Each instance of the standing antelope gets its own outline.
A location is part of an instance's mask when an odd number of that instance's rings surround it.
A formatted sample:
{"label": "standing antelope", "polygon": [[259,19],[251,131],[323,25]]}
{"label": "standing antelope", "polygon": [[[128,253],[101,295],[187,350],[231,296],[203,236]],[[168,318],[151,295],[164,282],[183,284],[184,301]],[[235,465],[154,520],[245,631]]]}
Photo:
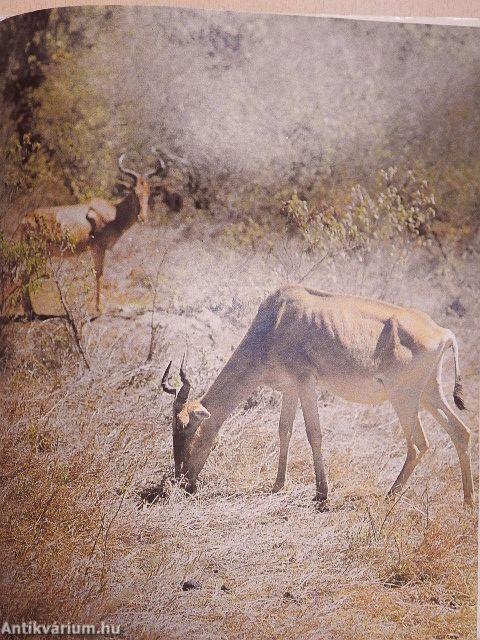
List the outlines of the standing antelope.
{"label": "standing antelope", "polygon": [[374,405],[390,400],[403,428],[407,444],[407,458],[388,495],[400,492],[429,446],[419,418],[420,407],[428,410],[453,440],[460,463],[465,504],[472,504],[474,496],[470,456],[470,431],[449,407],[442,389],[441,374],[443,355],[449,347],[453,350],[455,370],[454,400],[458,408],[464,409],[456,338],[452,332],[437,325],[425,313],[383,302],[349,295],[338,295],[293,285],[278,290],[264,301],[247,333],[205,395],[198,401],[187,401],[190,389],[183,362],[181,368],[182,387],[178,393],[167,383],[171,362],[163,375],[162,386],[167,393],[175,394],[173,424],[175,476],[184,479],[188,491],[194,492],[197,478],[207,459],[216,435],[224,421],[237,405],[261,385],[267,385],[283,392],[279,429],[280,449],[278,471],[273,490],[277,491],[284,486],[289,445],[297,404],[300,399],[308,439],[312,449],[316,481],[316,500],[326,501],[328,488],[322,455],[322,437],[317,404],[316,385],[350,401]]}
{"label": "standing antelope", "polygon": [[[96,311],[101,314],[101,303],[100,296],[106,250],[112,248],[119,239],[136,221],[143,222],[147,221],[150,190],[149,178],[161,171],[165,172],[165,163],[158,157],[156,168],[148,171],[142,175],[123,165],[125,154],[122,154],[118,161],[119,170],[133,179],[133,185],[127,196],[114,204],[100,198],[94,198],[82,204],[41,208],[34,210],[26,215],[22,222],[21,231],[23,237],[40,232],[40,228],[50,230],[54,236],[56,232],[67,233],[73,249],[71,255],[83,253],[89,248],[93,255],[96,277]],[[34,314],[29,292],[28,283],[24,288],[24,310],[30,317]],[[54,254],[59,252],[59,247],[52,244],[49,248]]]}

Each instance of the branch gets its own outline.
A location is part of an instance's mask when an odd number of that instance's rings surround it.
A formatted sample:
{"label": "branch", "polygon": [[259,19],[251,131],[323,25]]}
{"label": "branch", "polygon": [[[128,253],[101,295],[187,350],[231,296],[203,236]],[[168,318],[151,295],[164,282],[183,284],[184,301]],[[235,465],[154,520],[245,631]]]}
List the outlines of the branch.
{"label": "branch", "polygon": [[326,259],[334,257],[344,252],[344,251],[348,251],[352,252],[357,249],[361,248],[361,243],[348,248],[347,249],[343,248],[335,252],[330,251],[326,253],[296,282],[300,284],[316,270]]}
{"label": "branch", "polygon": [[79,330],[78,329],[77,324],[67,303],[58,277],[58,272],[53,271],[54,280],[63,310],[64,310],[66,319],[69,326],[75,342],[75,344],[83,362],[87,369],[90,369],[90,365],[83,347]]}
{"label": "branch", "polygon": [[148,354],[146,359],[146,363],[150,363],[154,355],[155,345],[155,341],[158,325],[154,325],[154,314],[156,306],[156,302],[158,293],[158,287],[160,272],[165,262],[170,245],[168,245],[165,249],[162,257],[157,266],[154,289],[153,288],[154,293],[152,303],[150,325],[150,338]]}

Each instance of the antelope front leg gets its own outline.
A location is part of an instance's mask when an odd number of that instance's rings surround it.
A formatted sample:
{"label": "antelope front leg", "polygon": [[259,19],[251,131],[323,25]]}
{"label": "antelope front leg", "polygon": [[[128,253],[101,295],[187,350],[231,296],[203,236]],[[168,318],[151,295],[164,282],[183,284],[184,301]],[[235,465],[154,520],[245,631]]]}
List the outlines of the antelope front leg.
{"label": "antelope front leg", "polygon": [[289,447],[293,426],[293,424],[296,413],[298,401],[298,393],[283,393],[281,413],[279,424],[279,431],[280,449],[277,476],[272,491],[277,492],[283,488],[285,481]]}
{"label": "antelope front leg", "polygon": [[105,256],[105,251],[102,247],[94,246],[92,250],[94,261],[96,281],[96,310],[99,315],[102,313],[101,296],[101,291],[103,279],[104,260]]}
{"label": "antelope front leg", "polygon": [[312,449],[316,483],[316,493],[315,500],[322,502],[326,501],[328,494],[328,488],[322,453],[322,436],[319,419],[315,382],[311,377],[303,386],[300,393],[300,400],[306,428],[307,437]]}

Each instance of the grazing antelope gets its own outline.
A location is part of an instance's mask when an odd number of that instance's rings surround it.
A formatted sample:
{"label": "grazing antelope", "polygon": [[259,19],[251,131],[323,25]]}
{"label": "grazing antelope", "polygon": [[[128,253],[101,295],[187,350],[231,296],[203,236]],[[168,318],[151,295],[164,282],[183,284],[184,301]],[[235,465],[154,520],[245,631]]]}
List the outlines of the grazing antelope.
{"label": "grazing antelope", "polygon": [[388,495],[400,492],[429,446],[419,418],[420,407],[429,411],[450,437],[456,449],[460,463],[465,503],[472,504],[474,497],[470,455],[470,431],[451,409],[442,390],[441,375],[443,354],[449,349],[453,350],[455,373],[454,401],[458,408],[464,409],[456,338],[452,332],[437,325],[423,312],[351,295],[338,295],[294,285],[279,289],[264,301],[247,333],[205,395],[198,401],[188,401],[190,388],[183,362],[180,370],[182,386],[178,393],[168,383],[171,362],[163,375],[162,386],[167,393],[175,394],[173,417],[175,476],[184,479],[188,491],[194,492],[197,478],[205,463],[221,425],[235,407],[259,386],[266,385],[283,392],[279,429],[280,449],[278,471],[273,490],[277,491],[284,486],[289,444],[299,399],[313,456],[316,482],[316,500],[326,501],[328,488],[322,455],[322,439],[317,402],[317,385],[349,401],[375,405],[389,400],[398,416],[407,442],[406,460]]}
{"label": "grazing antelope", "polygon": [[[133,179],[133,185],[127,196],[114,204],[100,198],[94,198],[84,204],[40,208],[28,213],[22,221],[21,232],[23,237],[37,233],[42,229],[51,230],[53,237],[56,232],[66,233],[73,249],[71,255],[83,253],[89,248],[93,255],[96,277],[96,311],[101,314],[101,303],[100,296],[106,250],[112,248],[119,239],[136,221],[146,222],[148,214],[148,203],[150,192],[150,178],[160,171],[165,172],[165,163],[158,157],[156,168],[148,171],[142,175],[123,165],[125,154],[121,154],[118,163],[120,171]],[[27,284],[24,288],[24,310],[30,317],[34,314]],[[54,254],[59,252],[59,247],[54,244],[49,248]]]}

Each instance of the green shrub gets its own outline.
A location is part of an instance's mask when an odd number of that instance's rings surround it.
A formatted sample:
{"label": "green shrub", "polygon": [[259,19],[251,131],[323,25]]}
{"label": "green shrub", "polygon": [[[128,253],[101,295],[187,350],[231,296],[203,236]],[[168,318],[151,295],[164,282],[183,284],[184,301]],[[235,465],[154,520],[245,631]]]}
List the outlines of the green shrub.
{"label": "green shrub", "polygon": [[376,241],[390,240],[398,236],[404,239],[425,242],[432,236],[432,225],[435,215],[435,201],[433,193],[429,189],[427,181],[410,170],[401,171],[394,166],[379,172],[376,190],[370,190],[358,184],[352,188],[350,200],[342,211],[328,205],[316,206],[299,197],[296,191],[283,204],[282,213],[289,227],[301,235],[310,249],[317,248],[324,249],[331,245],[348,248],[353,246],[366,248]]}
{"label": "green shrub", "polygon": [[96,195],[107,196],[114,169],[107,131],[110,120],[106,102],[96,86],[82,58],[85,48],[82,35],[74,25],[75,11],[50,10],[37,17],[20,17],[0,25],[0,106],[4,116],[0,129],[0,140],[7,169],[0,176],[5,186],[23,193],[40,189],[54,200],[78,201]]}
{"label": "green shrub", "polygon": [[34,233],[27,234],[20,240],[9,238],[0,230],[0,317],[4,318],[9,316],[13,311],[25,292],[27,286],[32,294],[38,288],[41,278],[47,273],[50,262],[51,250],[54,246],[56,252],[61,254],[73,251],[73,245],[68,233],[58,228],[53,230],[39,219]]}

